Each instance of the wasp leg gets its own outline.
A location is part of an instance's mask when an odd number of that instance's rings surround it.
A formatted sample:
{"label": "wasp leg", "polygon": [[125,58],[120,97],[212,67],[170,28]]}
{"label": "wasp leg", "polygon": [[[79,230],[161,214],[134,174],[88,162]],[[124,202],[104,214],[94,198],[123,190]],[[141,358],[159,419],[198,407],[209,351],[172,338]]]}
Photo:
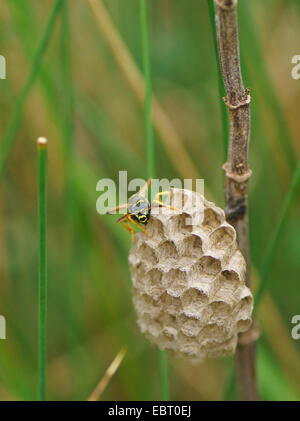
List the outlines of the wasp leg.
{"label": "wasp leg", "polygon": [[[169,205],[165,204],[159,200],[157,200],[153,199],[152,204],[154,203],[158,205],[159,206],[158,207],[163,207],[167,208],[171,210],[178,211],[179,209],[175,207],[173,207]],[[158,206],[152,206],[151,206],[152,209]]]}
{"label": "wasp leg", "polygon": [[128,207],[127,203],[123,204],[122,204],[110,209],[105,213],[107,214],[111,214],[117,212],[119,210],[123,209],[127,209],[127,205]]}
{"label": "wasp leg", "polygon": [[165,192],[160,192],[155,195],[153,200],[152,201],[152,205],[153,203],[158,204],[159,207],[166,207],[170,209],[171,210],[179,210],[178,208],[165,204],[161,201],[160,196],[169,195],[170,195],[171,192],[169,191],[163,191]]}
{"label": "wasp leg", "polygon": [[150,178],[144,186],[140,189],[139,194],[140,195],[144,197],[145,197],[149,187],[152,181],[152,178]]}
{"label": "wasp leg", "polygon": [[146,229],[145,229],[137,222],[129,215],[128,214],[128,219],[133,223],[139,227],[144,233],[145,236],[147,233]]}
{"label": "wasp leg", "polygon": [[[133,244],[134,236],[134,230],[130,224],[130,223],[127,218],[125,223],[124,219],[123,221],[122,219],[120,222],[125,229],[131,234],[131,240]],[[126,223],[127,221],[128,225]]]}
{"label": "wasp leg", "polygon": [[162,191],[164,192],[159,192],[155,194],[154,199],[156,200],[161,196],[167,196],[168,194],[168,197],[171,193],[171,191]]}

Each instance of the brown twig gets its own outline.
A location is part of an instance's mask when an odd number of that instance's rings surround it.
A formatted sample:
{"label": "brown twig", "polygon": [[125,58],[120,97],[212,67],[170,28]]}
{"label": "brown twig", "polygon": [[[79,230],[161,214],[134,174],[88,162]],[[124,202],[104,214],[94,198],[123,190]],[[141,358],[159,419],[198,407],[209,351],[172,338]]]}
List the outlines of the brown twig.
{"label": "brown twig", "polygon": [[[251,171],[248,167],[248,150],[250,131],[250,97],[249,90],[244,88],[240,68],[237,16],[237,0],[214,0],[217,40],[220,63],[226,94],[224,101],[229,111],[230,127],[227,163],[223,166],[225,173],[226,215],[227,219],[236,229],[239,247],[245,258],[247,264],[246,283],[250,288],[250,268],[248,234],[247,189]],[[242,400],[258,400],[258,395],[256,385],[255,354],[255,339],[257,335],[248,334],[248,338],[252,337],[253,341],[240,340],[236,356],[236,365],[239,393]]]}

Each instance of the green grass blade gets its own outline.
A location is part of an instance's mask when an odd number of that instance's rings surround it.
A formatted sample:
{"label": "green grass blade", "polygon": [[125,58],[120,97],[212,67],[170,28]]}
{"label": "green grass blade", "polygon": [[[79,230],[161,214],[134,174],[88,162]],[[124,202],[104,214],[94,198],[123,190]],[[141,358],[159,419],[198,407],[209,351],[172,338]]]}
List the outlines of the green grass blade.
{"label": "green grass blade", "polygon": [[245,56],[249,57],[248,61],[255,64],[255,78],[265,99],[265,106],[270,106],[270,109],[274,112],[275,121],[277,125],[278,139],[282,139],[280,145],[285,156],[291,167],[297,164],[297,162],[289,127],[282,109],[282,106],[271,80],[267,66],[267,62],[265,56],[259,36],[257,21],[254,14],[254,7],[253,2],[246,1],[241,3],[239,10],[239,18],[241,29],[241,38],[240,42],[244,45]]}
{"label": "green grass blade", "polygon": [[[29,3],[25,2],[20,3],[18,0],[12,0],[9,4],[14,22],[15,29],[19,39],[18,39],[24,50],[24,54],[28,62],[31,63],[35,54],[35,50],[33,47],[33,40],[37,39],[39,34],[37,28],[38,24],[36,16]],[[38,77],[45,100],[45,103],[51,115],[51,119],[57,119],[57,115],[59,112],[59,108],[57,105],[57,88],[56,81],[53,80],[53,73],[48,67],[44,67],[42,62],[39,71]]]}
{"label": "green grass blade", "polygon": [[300,397],[299,392],[290,382],[281,367],[268,348],[264,341],[260,341],[257,354],[258,378],[259,388],[261,392],[262,401],[298,401]]}
{"label": "green grass blade", "polygon": [[47,140],[44,138],[39,138],[37,144],[38,166],[38,214],[39,236],[39,312],[38,316],[39,320],[38,351],[38,399],[42,401],[46,400],[46,354],[47,322],[47,257],[46,234],[46,183],[47,161]]}
{"label": "green grass blade", "polygon": [[235,395],[236,391],[236,376],[234,366],[233,366],[230,371],[228,375],[227,381],[226,381],[223,393],[223,401],[228,401],[233,400],[233,396]]}
{"label": "green grass blade", "polygon": [[161,400],[164,401],[168,401],[169,399],[169,392],[168,371],[168,364],[166,352],[161,350],[158,350],[159,356],[160,371],[161,391]]}
{"label": "green grass blade", "polygon": [[226,94],[222,76],[221,70],[218,53],[217,42],[215,21],[214,0],[207,0],[208,4],[210,21],[213,34],[213,41],[216,60],[217,64],[218,82],[219,95],[221,118],[222,130],[222,134],[224,149],[224,159],[227,160],[228,145],[229,122],[226,107],[222,99]]}
{"label": "green grass blade", "polygon": [[151,77],[150,68],[149,49],[148,40],[147,17],[147,11],[146,0],[140,0],[141,2],[140,6],[141,16],[142,43],[143,47],[143,62],[145,82],[145,118],[146,130],[147,152],[147,160],[148,178],[153,178],[155,175],[155,155],[154,146],[152,125],[151,118]]}
{"label": "green grass blade", "polygon": [[61,73],[64,92],[62,100],[62,107],[61,111],[63,138],[64,151],[67,176],[70,172],[70,168],[72,160],[73,152],[74,122],[74,96],[72,84],[72,72],[71,65],[70,46],[71,40],[69,14],[69,5],[67,0],[65,0],[63,4],[62,13],[61,40]]}
{"label": "green grass blade", "polygon": [[[97,156],[103,165],[107,165],[105,168],[107,172],[111,171],[108,162],[111,160],[117,168],[121,168],[124,164],[124,160],[127,164],[128,175],[133,174],[143,174],[145,167],[145,161],[136,153],[134,149],[127,145],[117,134],[113,129],[112,125],[105,114],[100,108],[97,102],[86,96],[78,95],[76,98],[77,105],[76,110],[79,118],[88,131],[92,135],[94,142]],[[101,158],[105,155],[107,159],[105,161]]]}
{"label": "green grass blade", "polygon": [[259,286],[257,291],[255,295],[255,309],[257,309],[263,295],[267,288],[268,284],[268,275],[275,253],[280,237],[283,228],[286,221],[289,210],[298,190],[300,183],[300,162],[299,162],[294,173],[290,188],[283,203],[275,229],[264,258],[260,273],[261,273],[261,278]]}
{"label": "green grass blade", "polygon": [[[147,5],[146,0],[140,0],[141,31],[142,33],[143,61],[145,84],[145,118],[146,130],[147,152],[147,162],[148,178],[153,178],[155,175],[155,156],[152,125],[151,120],[151,82],[150,65],[149,52],[148,39],[147,16]],[[169,400],[168,385],[168,377],[167,370],[168,372],[167,357],[164,351],[159,350],[160,384],[161,382],[161,399],[165,401]]]}
{"label": "green grass blade", "polygon": [[[67,0],[65,0],[61,12],[60,53],[60,82],[62,91],[64,94],[61,99],[61,105],[59,115],[62,139],[64,170],[64,194],[66,203],[64,216],[65,220],[65,239],[66,243],[65,264],[65,275],[66,279],[65,290],[67,337],[66,336],[68,351],[71,356],[74,348],[75,349],[78,341],[82,340],[83,334],[77,314],[76,309],[78,302],[77,286],[78,260],[78,245],[77,232],[78,226],[75,227],[76,216],[79,211],[76,198],[73,173],[74,169],[74,109],[75,105],[74,101],[73,84],[70,48],[71,43],[69,5]],[[71,394],[75,394],[79,387],[78,377],[83,376],[81,359],[70,358],[70,365],[72,384]]]}
{"label": "green grass blade", "polygon": [[27,98],[35,81],[39,71],[42,59],[47,48],[48,44],[59,10],[63,3],[63,0],[57,0],[52,10],[42,37],[33,59],[31,71],[25,84],[18,98],[10,121],[4,135],[0,148],[0,179],[2,177],[5,165],[14,141],[18,129],[21,121],[23,108]]}

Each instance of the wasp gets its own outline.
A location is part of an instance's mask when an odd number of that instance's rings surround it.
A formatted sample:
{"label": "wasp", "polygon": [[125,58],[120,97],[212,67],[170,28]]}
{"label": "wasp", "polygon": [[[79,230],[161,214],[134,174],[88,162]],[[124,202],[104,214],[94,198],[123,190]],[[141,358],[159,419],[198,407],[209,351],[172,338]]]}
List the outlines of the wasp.
{"label": "wasp", "polygon": [[161,200],[161,196],[170,195],[170,191],[166,191],[157,193],[150,204],[146,197],[147,192],[150,185],[153,179],[149,179],[145,185],[141,188],[139,192],[133,195],[129,198],[128,203],[122,204],[107,211],[106,213],[110,214],[123,209],[127,212],[117,220],[114,222],[121,223],[124,228],[131,234],[132,241],[133,241],[135,232],[132,225],[133,224],[140,228],[144,232],[145,236],[147,232],[145,228],[150,218],[151,214],[151,209],[156,206],[161,207],[167,207],[172,210],[178,210],[177,208],[164,204]]}

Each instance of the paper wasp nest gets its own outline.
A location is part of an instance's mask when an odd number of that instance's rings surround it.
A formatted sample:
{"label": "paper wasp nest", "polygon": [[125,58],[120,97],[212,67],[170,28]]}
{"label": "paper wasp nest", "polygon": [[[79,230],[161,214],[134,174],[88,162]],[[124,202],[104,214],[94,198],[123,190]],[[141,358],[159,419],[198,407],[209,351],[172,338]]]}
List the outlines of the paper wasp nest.
{"label": "paper wasp nest", "polygon": [[[147,226],[147,234],[137,233],[130,253],[129,260],[133,284],[133,300],[138,319],[138,324],[147,337],[160,348],[197,362],[209,357],[213,357],[234,353],[236,348],[238,333],[245,331],[250,327],[253,304],[252,294],[245,284],[246,263],[237,246],[235,229],[226,222],[224,211],[205,199],[201,194],[187,190],[171,189],[171,203],[180,209],[176,212],[164,209],[164,214],[152,214]],[[203,207],[203,220],[199,224],[188,225],[188,218],[199,216],[199,200]],[[178,199],[181,200],[181,207],[177,206]]]}

